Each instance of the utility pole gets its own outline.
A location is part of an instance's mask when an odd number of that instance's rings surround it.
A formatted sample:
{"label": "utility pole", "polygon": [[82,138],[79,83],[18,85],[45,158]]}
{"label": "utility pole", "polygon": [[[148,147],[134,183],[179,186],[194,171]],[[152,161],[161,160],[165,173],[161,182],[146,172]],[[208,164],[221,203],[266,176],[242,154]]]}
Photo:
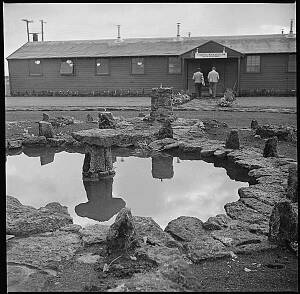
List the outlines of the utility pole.
{"label": "utility pole", "polygon": [[28,24],[33,22],[33,20],[32,20],[23,19],[21,20],[26,22],[27,31],[28,43],[30,41],[29,34],[29,25]]}
{"label": "utility pole", "polygon": [[41,24],[41,29],[42,37],[42,41],[44,41],[44,35],[43,24],[45,23],[47,23],[42,20],[40,20]]}

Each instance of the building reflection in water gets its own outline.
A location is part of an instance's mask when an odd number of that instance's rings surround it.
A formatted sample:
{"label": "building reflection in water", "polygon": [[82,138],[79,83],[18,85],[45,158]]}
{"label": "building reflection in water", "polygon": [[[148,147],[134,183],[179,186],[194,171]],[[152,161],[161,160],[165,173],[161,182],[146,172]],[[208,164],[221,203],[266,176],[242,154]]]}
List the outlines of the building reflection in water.
{"label": "building reflection in water", "polygon": [[161,181],[164,179],[169,179],[173,178],[174,174],[173,165],[173,158],[172,156],[158,155],[152,157],[152,177],[156,179],[160,179]]}
{"label": "building reflection in water", "polygon": [[121,198],[113,198],[112,194],[113,176],[111,176],[106,178],[102,178],[97,181],[87,181],[83,180],[84,187],[86,191],[88,202],[84,203],[81,203],[75,207],[75,211],[78,215],[82,217],[86,217],[94,220],[102,222],[107,221],[120,211],[124,207],[126,206],[126,202]]}

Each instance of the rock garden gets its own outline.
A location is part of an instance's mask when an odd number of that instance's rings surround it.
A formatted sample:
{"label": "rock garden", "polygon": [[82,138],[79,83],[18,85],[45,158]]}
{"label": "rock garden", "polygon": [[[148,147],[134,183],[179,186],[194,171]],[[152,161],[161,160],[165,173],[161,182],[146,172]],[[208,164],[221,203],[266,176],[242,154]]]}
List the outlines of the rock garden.
{"label": "rock garden", "polygon": [[[297,144],[297,130],[292,127],[261,124],[253,119],[247,128],[230,128],[227,123],[212,119],[182,118],[179,112],[173,112],[170,88],[153,89],[150,114],[125,118],[108,111],[98,112],[97,119],[87,113],[84,124],[70,116],[52,116],[46,113],[31,127],[31,131],[12,135],[6,139],[6,155],[14,155],[40,148],[53,148],[86,154],[83,176],[93,180],[113,174],[111,149],[119,147],[132,149],[135,155],[151,156],[164,152],[187,158],[196,156],[201,159],[211,161],[218,160],[246,170],[249,178],[249,186],[238,189],[239,200],[225,204],[223,214],[213,215],[206,220],[201,220],[191,215],[184,215],[172,220],[163,230],[152,218],[133,215],[129,207],[122,208],[111,226],[100,224],[83,227],[74,223],[66,207],[56,202],[52,202],[38,209],[21,203],[14,195],[6,195],[7,285],[9,291],[85,291],[89,292],[162,291],[218,291],[247,289],[251,291],[283,289],[278,286],[264,285],[264,279],[276,279],[288,290],[296,291],[294,274],[298,250],[298,192],[297,159],[281,152],[283,144]],[[292,282],[281,280],[285,270],[290,272]],[[219,274],[219,284],[215,280]],[[281,269],[281,276],[276,276]]]}

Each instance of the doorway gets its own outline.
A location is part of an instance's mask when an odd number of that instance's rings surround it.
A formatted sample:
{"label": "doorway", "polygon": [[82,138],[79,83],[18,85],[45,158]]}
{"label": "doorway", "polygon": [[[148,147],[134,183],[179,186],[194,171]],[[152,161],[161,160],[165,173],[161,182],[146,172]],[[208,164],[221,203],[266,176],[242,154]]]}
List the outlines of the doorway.
{"label": "doorway", "polygon": [[204,76],[205,83],[205,87],[202,88],[203,96],[209,96],[208,86],[209,86],[207,78],[208,74],[211,70],[214,65],[219,74],[220,78],[217,88],[217,96],[223,95],[226,88],[232,88],[237,78],[237,59],[229,58],[224,58],[214,59],[210,58],[208,59],[186,59],[187,65],[186,80],[187,78],[187,88],[190,93],[195,93],[194,81],[192,80],[193,74],[200,67]]}

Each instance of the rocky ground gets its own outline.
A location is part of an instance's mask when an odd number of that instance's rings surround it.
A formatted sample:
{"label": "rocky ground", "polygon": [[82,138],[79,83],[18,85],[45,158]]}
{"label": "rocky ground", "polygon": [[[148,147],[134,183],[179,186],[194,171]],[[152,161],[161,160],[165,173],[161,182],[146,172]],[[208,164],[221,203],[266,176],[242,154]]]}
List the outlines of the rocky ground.
{"label": "rocky ground", "polygon": [[[278,141],[278,157],[263,158],[262,151],[267,138],[258,137],[255,130],[250,129],[251,120],[258,118],[252,113],[249,117],[242,116],[237,127],[241,145],[239,150],[234,150],[224,144],[232,126],[223,120],[199,119],[199,114],[192,111],[188,119],[177,119],[172,125],[174,133],[174,140],[159,140],[143,146],[136,144],[137,148],[147,153],[164,151],[177,152],[185,157],[199,156],[205,158],[217,158],[221,160],[227,160],[248,170],[252,185],[239,190],[240,200],[225,205],[226,214],[212,217],[204,223],[194,217],[181,217],[170,222],[164,231],[150,218],[134,216],[133,221],[138,242],[138,247],[132,250],[111,254],[107,253],[109,227],[100,225],[84,228],[73,224],[65,208],[56,203],[37,209],[23,205],[15,198],[7,196],[7,274],[9,291],[107,291],[111,292],[132,291],[298,291],[297,262],[296,248],[292,242],[279,246],[278,242],[269,242],[270,226],[269,221],[272,213],[275,223],[280,221],[280,211],[274,214],[273,209],[277,202],[287,203],[290,214],[289,225],[284,224],[279,228],[275,226],[271,234],[274,240],[280,234],[294,232],[297,224],[294,211],[298,211],[298,202],[287,198],[286,188],[288,184],[289,168],[290,164],[296,161],[296,140]],[[19,112],[7,112],[6,135],[9,153],[20,152],[22,144],[27,140],[27,145],[32,134],[38,135],[37,121],[41,120],[41,112],[29,111],[22,117]],[[67,113],[75,118],[74,124],[54,127],[57,141],[43,139],[39,141],[40,146],[52,144],[64,146],[75,144],[70,135],[72,132],[98,127],[95,122],[86,122],[86,112],[75,112]],[[121,117],[118,121],[119,128],[129,128],[137,123],[141,127],[141,118],[124,121]],[[284,120],[284,115],[292,116],[294,114],[278,113],[274,117],[274,121]],[[221,112],[227,115],[222,117],[230,120],[228,112]],[[180,118],[183,112],[179,111],[175,114]],[[296,237],[289,235],[290,241]]]}

